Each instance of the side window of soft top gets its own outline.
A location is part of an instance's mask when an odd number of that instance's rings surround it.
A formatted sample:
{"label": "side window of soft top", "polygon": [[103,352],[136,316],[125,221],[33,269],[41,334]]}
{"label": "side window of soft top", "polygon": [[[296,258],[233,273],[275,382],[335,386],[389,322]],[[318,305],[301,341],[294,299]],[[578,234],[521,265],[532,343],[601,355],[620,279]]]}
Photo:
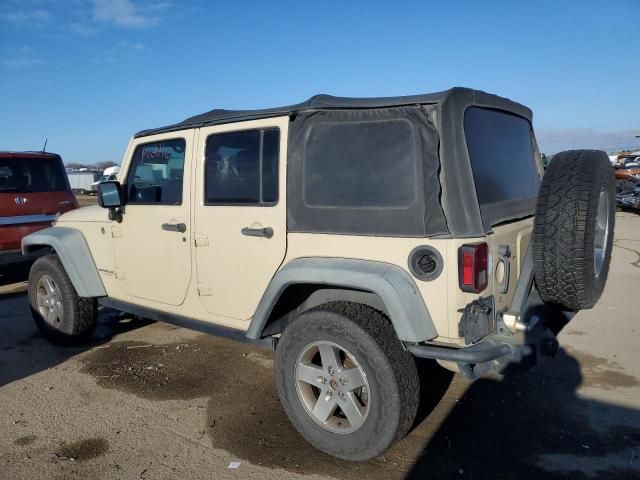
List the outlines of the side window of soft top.
{"label": "side window of soft top", "polygon": [[215,134],[208,137],[206,147],[205,178],[205,205],[272,205],[278,202],[278,175],[279,131],[276,127]]}
{"label": "side window of soft top", "polygon": [[127,203],[140,204],[180,205],[182,203],[185,149],[186,143],[184,139],[172,139],[138,145],[135,150],[127,178]]}

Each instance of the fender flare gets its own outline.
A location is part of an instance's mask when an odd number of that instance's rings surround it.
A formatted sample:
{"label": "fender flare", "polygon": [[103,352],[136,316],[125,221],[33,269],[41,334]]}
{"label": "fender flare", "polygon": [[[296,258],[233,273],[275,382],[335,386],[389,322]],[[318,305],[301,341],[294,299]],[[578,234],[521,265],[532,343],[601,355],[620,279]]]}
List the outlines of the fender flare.
{"label": "fender flare", "polygon": [[87,243],[82,233],[74,228],[56,226],[44,229],[31,234],[22,239],[22,254],[26,255],[35,250],[42,247],[51,247],[57,254],[79,296],[84,297],[106,297],[106,291],[103,284]]}
{"label": "fender flare", "polygon": [[386,263],[374,261],[333,258],[301,258],[289,262],[276,273],[269,284],[257,308],[247,332],[247,337],[254,339],[261,338],[265,325],[276,303],[287,287],[297,284],[317,284],[354,289],[370,292],[379,296],[383,303],[399,339],[408,342],[421,342],[437,337],[437,331],[422,297],[414,281],[408,273],[400,267]]}

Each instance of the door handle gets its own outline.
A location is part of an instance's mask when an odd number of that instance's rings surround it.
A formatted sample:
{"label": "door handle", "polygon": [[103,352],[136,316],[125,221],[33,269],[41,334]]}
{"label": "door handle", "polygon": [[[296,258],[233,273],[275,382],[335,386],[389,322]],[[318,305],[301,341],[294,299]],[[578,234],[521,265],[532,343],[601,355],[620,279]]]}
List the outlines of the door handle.
{"label": "door handle", "polygon": [[173,224],[165,223],[163,224],[162,225],[162,229],[166,231],[185,233],[187,228],[185,223],[181,223]]}
{"label": "door handle", "polygon": [[246,227],[241,229],[241,233],[246,236],[261,237],[269,238],[273,237],[274,232],[273,228],[269,227],[261,228],[252,228]]}

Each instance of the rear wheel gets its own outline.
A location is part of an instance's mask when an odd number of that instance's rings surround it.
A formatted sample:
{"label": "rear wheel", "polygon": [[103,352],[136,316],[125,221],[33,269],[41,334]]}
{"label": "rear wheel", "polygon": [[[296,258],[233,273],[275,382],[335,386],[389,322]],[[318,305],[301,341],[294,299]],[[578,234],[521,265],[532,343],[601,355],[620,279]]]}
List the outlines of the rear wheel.
{"label": "rear wheel", "polygon": [[276,356],[276,377],[279,395],[284,409],[295,427],[307,441],[322,451],[343,459],[360,461],[375,457],[407,434],[415,418],[419,399],[419,381],[413,357],[403,348],[387,318],[379,312],[367,306],[336,301],[303,313],[286,328],[278,345]]}
{"label": "rear wheel", "polygon": [[37,326],[44,336],[54,343],[66,345],[71,344],[77,344],[89,338],[95,329],[97,317],[97,304],[95,299],[79,297],[57,255],[48,255],[39,259],[33,264],[29,276],[28,296],[33,318]]}
{"label": "rear wheel", "polygon": [[556,154],[544,175],[539,195],[532,241],[536,285],[543,300],[548,303],[556,304],[573,311],[577,311],[593,307],[602,294],[607,279],[612,248],[615,217],[615,180],[609,160],[604,152],[591,150],[575,150]]}

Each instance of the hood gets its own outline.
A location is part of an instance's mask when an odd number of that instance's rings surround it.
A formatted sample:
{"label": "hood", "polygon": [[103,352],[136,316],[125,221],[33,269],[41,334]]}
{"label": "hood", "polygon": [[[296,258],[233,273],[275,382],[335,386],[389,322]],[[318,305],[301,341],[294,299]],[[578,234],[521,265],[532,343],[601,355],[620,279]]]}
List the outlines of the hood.
{"label": "hood", "polygon": [[76,222],[109,222],[108,217],[108,210],[105,209],[97,205],[93,205],[74,210],[63,214],[58,218],[57,223]]}

